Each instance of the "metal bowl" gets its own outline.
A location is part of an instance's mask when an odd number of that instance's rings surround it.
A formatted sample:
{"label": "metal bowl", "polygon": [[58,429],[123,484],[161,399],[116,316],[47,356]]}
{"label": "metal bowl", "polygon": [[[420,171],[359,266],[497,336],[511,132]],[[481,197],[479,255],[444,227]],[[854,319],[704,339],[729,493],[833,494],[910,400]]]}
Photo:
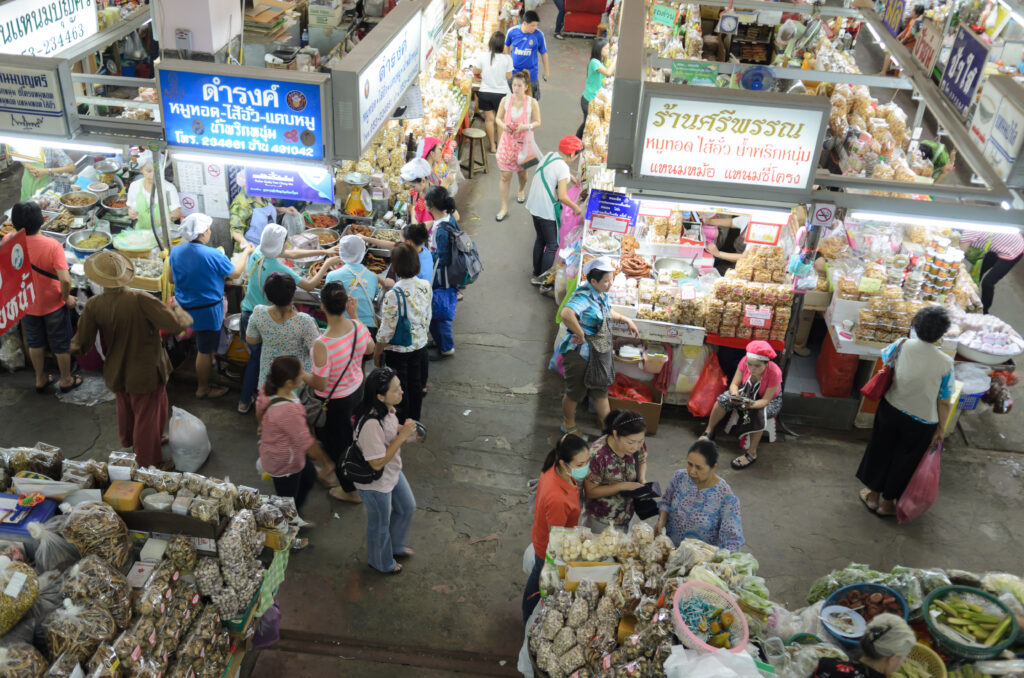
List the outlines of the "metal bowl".
{"label": "metal bowl", "polygon": [[[74,215],[84,215],[96,205],[98,201],[97,196],[92,193],[85,191],[72,191],[62,195],[60,199],[62,206]],[[77,197],[81,197],[86,198],[90,201],[86,204],[80,205],[74,205],[68,204],[67,200]]]}
{"label": "metal bowl", "polygon": [[361,187],[369,184],[371,178],[370,175],[358,172],[349,172],[341,177],[343,182],[351,186]]}
{"label": "metal bowl", "polygon": [[653,265],[652,274],[656,279],[661,271],[671,271],[676,272],[673,277],[678,278],[695,278],[699,277],[697,270],[689,261],[682,259],[658,257]]}
{"label": "metal bowl", "polygon": [[[323,248],[330,248],[337,244],[340,237],[337,231],[331,229],[321,228],[312,228],[306,229],[305,233],[309,233],[316,234],[320,242],[320,246]],[[327,235],[332,238],[330,241],[326,241],[320,236]]]}
{"label": "metal bowl", "polygon": [[111,207],[107,204],[120,198],[116,195],[110,195],[102,199],[101,204],[108,213],[118,216],[125,216],[129,213],[129,208],[126,201],[125,207]]}
{"label": "metal bowl", "polygon": [[[109,234],[99,231],[93,231],[91,228],[73,233],[67,239],[67,243],[80,259],[84,259],[94,253],[112,246],[113,239]],[[100,247],[92,248],[83,248],[78,246],[78,243],[92,236],[101,236],[106,238],[106,244]]]}

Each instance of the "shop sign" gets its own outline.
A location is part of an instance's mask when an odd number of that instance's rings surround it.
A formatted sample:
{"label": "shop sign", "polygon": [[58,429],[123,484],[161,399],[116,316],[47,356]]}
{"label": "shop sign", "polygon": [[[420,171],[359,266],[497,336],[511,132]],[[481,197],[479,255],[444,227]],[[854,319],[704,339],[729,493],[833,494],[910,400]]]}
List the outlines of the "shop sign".
{"label": "shop sign", "polygon": [[883,22],[892,35],[896,36],[900,32],[900,28],[905,11],[906,4],[905,0],[886,0],[884,5]]}
{"label": "shop sign", "polygon": [[974,111],[969,125],[972,138],[998,176],[1013,187],[1019,187],[1021,183],[1018,177],[1011,177],[1018,162],[1024,141],[1024,96],[1019,85],[1009,76],[991,76],[983,87],[978,104]]}
{"label": "shop sign", "polygon": [[678,14],[678,10],[674,7],[660,4],[654,4],[652,8],[652,21],[665,26],[672,27],[676,24]]}
{"label": "shop sign", "polygon": [[445,10],[444,0],[433,0],[426,7],[422,16],[420,58],[420,69],[424,69],[433,52],[440,44],[443,34]]}
{"label": "shop sign", "polygon": [[69,132],[68,118],[65,108],[58,68],[46,69],[15,66],[4,63],[0,64],[0,130],[13,132],[66,137]]}
{"label": "shop sign", "polygon": [[932,20],[923,20],[913,50],[913,55],[918,64],[930,75],[933,69],[941,48],[942,38],[942,31]]}
{"label": "shop sign", "polygon": [[92,0],[12,0],[0,6],[0,53],[34,56],[48,56],[65,50],[98,32],[98,19],[96,3]]}
{"label": "shop sign", "polygon": [[324,160],[324,97],[321,90],[327,76],[294,73],[275,69],[230,69],[249,72],[253,76],[241,76],[194,72],[177,66],[183,62],[167,62],[159,71],[159,82],[166,141],[173,146],[307,160]]}
{"label": "shop sign", "polygon": [[30,305],[36,297],[28,254],[25,231],[17,231],[0,246],[0,336],[12,328],[26,313]]}
{"label": "shop sign", "polygon": [[782,225],[778,224],[762,223],[752,221],[747,228],[744,237],[746,243],[751,244],[765,245],[774,246],[778,244],[781,235]]}
{"label": "shop sign", "polygon": [[714,86],[717,80],[718,72],[718,63],[673,60],[671,74],[671,82],[675,83],[705,86]]}
{"label": "shop sign", "polygon": [[386,45],[382,51],[360,73],[358,79],[360,148],[365,147],[373,138],[384,123],[388,120],[407,89],[416,79],[419,71],[422,11],[417,11],[412,18]]}
{"label": "shop sign", "polygon": [[248,195],[282,199],[325,203],[334,203],[334,180],[333,175],[327,168],[277,169],[249,167],[245,169],[246,191]]}
{"label": "shop sign", "polygon": [[947,64],[940,83],[940,89],[962,116],[966,116],[980,81],[983,67],[986,62],[989,47],[973,35],[971,31],[963,26],[960,26]]}
{"label": "shop sign", "polygon": [[639,203],[622,193],[599,190],[595,189],[590,194],[587,205],[586,218],[590,220],[591,228],[609,231],[622,234],[626,234],[636,221],[639,208]]}

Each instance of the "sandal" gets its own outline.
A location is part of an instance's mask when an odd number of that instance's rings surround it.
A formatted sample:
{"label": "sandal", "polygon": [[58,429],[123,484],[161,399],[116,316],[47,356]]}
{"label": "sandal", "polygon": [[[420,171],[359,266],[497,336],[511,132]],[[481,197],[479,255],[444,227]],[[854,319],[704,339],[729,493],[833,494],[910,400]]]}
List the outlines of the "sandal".
{"label": "sandal", "polygon": [[83,379],[81,375],[74,375],[73,380],[71,385],[66,387],[64,386],[59,386],[60,393],[68,393],[83,384]]}
{"label": "sandal", "polygon": [[354,504],[361,504],[363,500],[357,496],[353,499],[339,487],[334,487],[328,493],[331,498],[341,501]]}
{"label": "sandal", "polygon": [[[744,453],[744,454],[733,459],[731,463],[732,468],[738,470],[745,469],[757,462],[757,457],[751,457],[749,453]],[[741,463],[741,460],[745,460],[745,463]]]}
{"label": "sandal", "polygon": [[519,195],[518,193],[516,199],[517,203],[521,204],[525,203],[526,199],[526,197],[524,194],[520,193]]}
{"label": "sandal", "polygon": [[306,549],[310,545],[308,538],[302,537],[304,538],[296,538],[291,547],[291,551],[300,551]]}
{"label": "sandal", "polygon": [[873,506],[868,502],[868,496],[872,493],[868,488],[863,488],[859,491],[858,495],[861,501],[870,513],[877,513],[878,503]]}
{"label": "sandal", "polygon": [[497,222],[502,222],[508,216],[507,212],[504,214],[500,214],[495,216],[496,223]]}
{"label": "sandal", "polygon": [[699,439],[703,438],[713,442],[715,438],[715,432],[703,431],[698,438]]}
{"label": "sandal", "polygon": [[47,394],[52,388],[54,384],[54,379],[53,375],[47,375],[47,380],[44,385],[35,387],[36,393],[42,395]]}
{"label": "sandal", "polygon": [[402,552],[393,554],[394,559],[398,559],[409,558],[415,555],[415,552],[410,548],[405,548]]}
{"label": "sandal", "polygon": [[228,387],[222,386],[218,386],[216,387],[212,387],[206,391],[201,393],[197,391],[195,395],[196,399],[211,399],[221,397],[227,394],[229,390]]}
{"label": "sandal", "polygon": [[395,567],[391,570],[387,572],[383,572],[382,574],[391,575],[396,575],[402,572],[403,566],[400,564],[396,563]]}

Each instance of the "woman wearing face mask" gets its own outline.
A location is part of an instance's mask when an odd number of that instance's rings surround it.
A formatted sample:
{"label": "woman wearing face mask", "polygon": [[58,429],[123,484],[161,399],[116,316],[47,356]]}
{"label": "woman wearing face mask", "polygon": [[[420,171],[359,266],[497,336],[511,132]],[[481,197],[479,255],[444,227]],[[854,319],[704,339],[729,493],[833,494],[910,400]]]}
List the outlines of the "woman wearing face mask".
{"label": "woman wearing face mask", "polygon": [[522,603],[523,621],[525,625],[540,599],[539,583],[551,527],[576,527],[580,514],[578,483],[588,474],[590,453],[585,441],[577,435],[566,433],[546,457],[538,483],[534,508],[534,520],[531,534],[535,557],[534,567],[527,581]]}
{"label": "woman wearing face mask", "polygon": [[590,447],[593,453],[584,485],[586,498],[587,524],[595,533],[601,532],[611,525],[624,530],[629,524],[635,512],[632,498],[620,494],[641,488],[646,483],[647,455],[645,439],[647,425],[642,415],[631,410],[612,410],[604,420],[604,435]]}
{"label": "woman wearing face mask", "polygon": [[689,449],[686,468],[675,472],[664,495],[658,503],[659,517],[655,530],[656,534],[666,533],[677,547],[684,538],[695,537],[709,544],[733,551],[737,550],[744,544],[739,501],[728,484],[717,475],[718,450],[714,442],[706,439],[698,439]]}

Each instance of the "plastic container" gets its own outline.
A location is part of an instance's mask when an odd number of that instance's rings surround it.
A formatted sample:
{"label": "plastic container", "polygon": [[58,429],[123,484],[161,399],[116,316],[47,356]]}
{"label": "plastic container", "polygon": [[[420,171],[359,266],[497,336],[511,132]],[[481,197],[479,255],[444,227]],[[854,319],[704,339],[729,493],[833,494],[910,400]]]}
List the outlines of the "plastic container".
{"label": "plastic container", "polygon": [[[909,608],[903,596],[893,589],[887,586],[864,582],[843,587],[832,593],[825,601],[823,608],[833,605],[850,593],[856,591],[862,594],[879,593],[894,597],[901,607],[902,611],[900,616],[906,621],[909,614]],[[838,643],[844,648],[851,649],[858,647],[860,642],[859,638],[853,639],[844,637],[832,632],[827,625],[823,625],[826,632]]]}
{"label": "plastic container", "polygon": [[651,344],[644,350],[643,357],[643,370],[649,374],[659,374],[664,366],[669,360],[667,351],[663,346],[656,344]]}
{"label": "plastic container", "polygon": [[733,626],[730,630],[734,641],[728,651],[736,654],[743,652],[749,640],[749,630],[745,615],[733,598],[720,589],[712,585],[697,581],[689,581],[680,586],[673,597],[672,610],[672,617],[676,630],[676,635],[687,648],[704,652],[715,652],[717,649],[705,643],[690,630],[682,619],[679,610],[680,604],[697,597],[714,607],[732,612],[734,619]]}

